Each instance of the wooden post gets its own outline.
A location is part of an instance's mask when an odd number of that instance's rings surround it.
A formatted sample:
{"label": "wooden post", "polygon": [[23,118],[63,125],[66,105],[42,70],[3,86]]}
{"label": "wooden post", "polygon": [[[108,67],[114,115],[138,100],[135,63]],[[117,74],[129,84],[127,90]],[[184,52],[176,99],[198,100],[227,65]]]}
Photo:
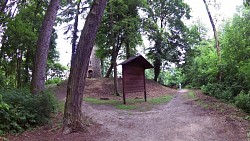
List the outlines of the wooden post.
{"label": "wooden post", "polygon": [[122,76],[123,90],[123,102],[126,106],[125,93],[125,86],[124,88],[125,85],[124,80],[125,78],[123,65],[122,68]]}
{"label": "wooden post", "polygon": [[145,77],[145,68],[143,71],[144,83],[144,95],[145,103],[147,101],[146,92]]}

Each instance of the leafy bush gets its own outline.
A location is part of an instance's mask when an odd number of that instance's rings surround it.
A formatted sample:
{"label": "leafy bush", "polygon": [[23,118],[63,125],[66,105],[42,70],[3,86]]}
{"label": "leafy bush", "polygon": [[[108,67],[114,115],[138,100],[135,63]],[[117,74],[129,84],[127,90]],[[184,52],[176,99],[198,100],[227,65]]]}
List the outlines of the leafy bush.
{"label": "leafy bush", "polygon": [[57,77],[46,81],[46,85],[51,84],[59,84],[62,80],[63,79]]}
{"label": "leafy bush", "polygon": [[205,94],[215,97],[219,99],[220,99],[224,100],[229,101],[233,99],[233,95],[231,90],[226,86],[222,84],[216,83],[212,84],[210,83],[205,86],[202,86],[201,89]]}
{"label": "leafy bush", "polygon": [[247,93],[247,94],[242,91],[243,92],[239,92],[241,93],[235,97],[234,100],[235,105],[240,108],[249,113],[250,113],[250,92]]}
{"label": "leafy bush", "polygon": [[57,111],[56,110],[57,106],[57,102],[55,98],[51,93],[47,92],[35,95],[31,94],[30,94],[28,90],[27,90],[5,89],[1,89],[0,92],[0,119],[1,117],[0,124],[0,134],[7,133],[7,132],[11,133],[15,133],[23,131],[32,127],[37,127],[35,126],[41,125],[47,122],[51,116],[52,113]]}

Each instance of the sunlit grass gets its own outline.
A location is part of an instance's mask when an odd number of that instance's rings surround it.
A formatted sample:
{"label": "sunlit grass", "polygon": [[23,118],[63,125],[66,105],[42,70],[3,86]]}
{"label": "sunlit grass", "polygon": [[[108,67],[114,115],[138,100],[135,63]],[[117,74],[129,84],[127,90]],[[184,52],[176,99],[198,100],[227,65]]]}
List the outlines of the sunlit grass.
{"label": "sunlit grass", "polygon": [[196,99],[196,96],[194,92],[190,92],[187,94],[189,98],[194,99]]}
{"label": "sunlit grass", "polygon": [[172,100],[173,96],[167,95],[163,95],[165,96],[161,96],[156,98],[152,98],[148,99],[148,102],[154,104],[160,104],[170,102],[168,101]]}
{"label": "sunlit grass", "polygon": [[155,98],[148,98],[146,103],[144,100],[145,99],[126,99],[126,105],[123,104],[123,101],[119,100],[102,100],[94,98],[91,98],[87,97],[83,99],[83,100],[92,104],[101,105],[109,105],[114,107],[118,109],[125,110],[133,110],[146,111],[152,109],[154,105],[156,105],[166,103],[170,101],[170,100],[174,97],[169,95],[166,95]]}

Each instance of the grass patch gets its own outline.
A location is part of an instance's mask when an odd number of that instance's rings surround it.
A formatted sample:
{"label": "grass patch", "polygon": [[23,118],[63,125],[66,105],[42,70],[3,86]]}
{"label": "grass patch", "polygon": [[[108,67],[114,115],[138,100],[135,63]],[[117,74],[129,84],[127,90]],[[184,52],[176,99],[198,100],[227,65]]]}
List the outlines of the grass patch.
{"label": "grass patch", "polygon": [[122,101],[110,100],[102,100],[94,98],[87,97],[83,99],[85,100],[84,101],[94,104],[101,105],[116,105],[120,103]]}
{"label": "grass patch", "polygon": [[117,105],[115,106],[117,109],[128,110],[135,110],[136,108],[136,106],[134,105]]}
{"label": "grass patch", "polygon": [[156,98],[152,98],[148,99],[148,102],[152,104],[159,104],[166,103],[173,99],[173,96],[167,95],[163,95],[165,96],[161,96]]}
{"label": "grass patch", "polygon": [[148,98],[146,103],[145,101],[144,103],[144,99],[126,99],[126,105],[123,104],[123,101],[117,100],[102,100],[94,98],[90,98],[88,97],[83,99],[83,100],[92,104],[101,105],[109,105],[114,107],[118,109],[125,110],[132,110],[147,111],[153,108],[154,105],[166,103],[170,101],[170,100],[174,97],[169,95],[165,95],[160,97],[154,98]]}
{"label": "grass patch", "polygon": [[187,95],[188,97],[192,99],[196,99],[197,98],[194,92],[189,92]]}

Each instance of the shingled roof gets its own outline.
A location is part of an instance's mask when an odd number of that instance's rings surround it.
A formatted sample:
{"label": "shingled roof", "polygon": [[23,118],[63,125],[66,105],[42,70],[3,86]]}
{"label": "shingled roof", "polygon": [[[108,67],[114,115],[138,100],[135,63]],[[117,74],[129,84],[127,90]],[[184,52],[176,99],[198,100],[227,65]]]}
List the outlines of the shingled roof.
{"label": "shingled roof", "polygon": [[137,56],[131,57],[130,58],[119,64],[120,65],[134,65],[143,67],[145,69],[153,68],[153,66],[141,55]]}

